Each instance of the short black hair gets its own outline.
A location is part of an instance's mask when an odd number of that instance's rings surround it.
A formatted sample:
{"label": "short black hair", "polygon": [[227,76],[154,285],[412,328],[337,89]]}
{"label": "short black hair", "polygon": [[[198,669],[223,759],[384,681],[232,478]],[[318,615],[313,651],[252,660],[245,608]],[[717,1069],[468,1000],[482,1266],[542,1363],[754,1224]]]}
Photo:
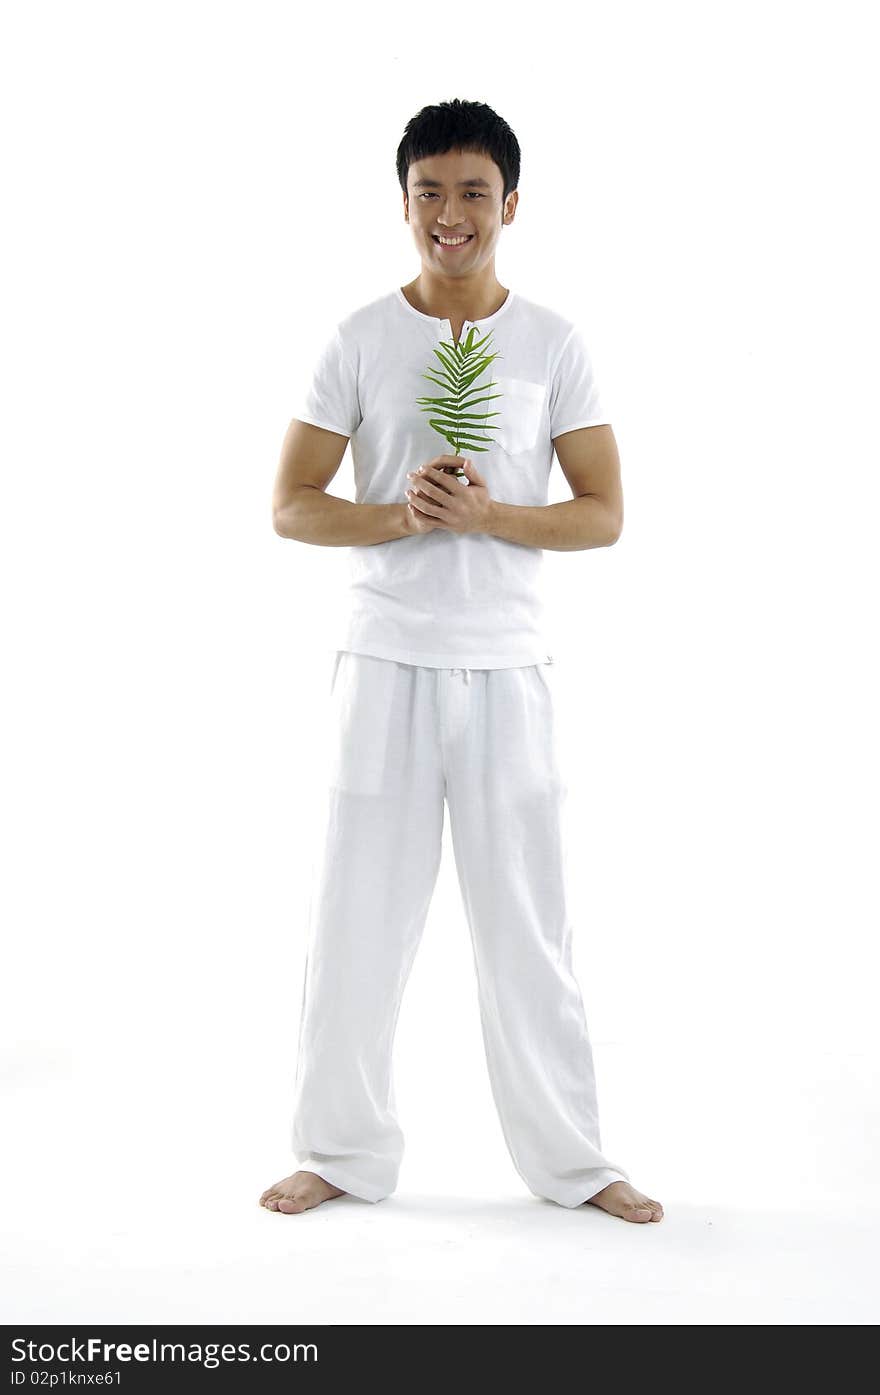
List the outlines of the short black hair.
{"label": "short black hair", "polygon": [[407,180],[410,163],[454,150],[470,150],[490,157],[500,169],[503,180],[502,202],[518,187],[521,151],[516,136],[508,124],[491,107],[481,102],[455,99],[424,107],[408,122],[397,152],[397,171],[402,190],[407,195]]}

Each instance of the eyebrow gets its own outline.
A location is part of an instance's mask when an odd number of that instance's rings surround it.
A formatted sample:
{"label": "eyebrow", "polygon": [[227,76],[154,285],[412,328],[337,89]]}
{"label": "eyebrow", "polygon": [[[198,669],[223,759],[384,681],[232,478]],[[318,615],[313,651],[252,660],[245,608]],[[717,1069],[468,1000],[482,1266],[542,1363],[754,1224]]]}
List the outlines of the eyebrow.
{"label": "eyebrow", "polygon": [[[487,180],[480,178],[466,179],[458,182],[458,187],[473,186],[492,188],[491,184]],[[413,188],[423,187],[421,186],[438,188],[442,187],[442,182],[431,179],[423,178],[414,182]]]}

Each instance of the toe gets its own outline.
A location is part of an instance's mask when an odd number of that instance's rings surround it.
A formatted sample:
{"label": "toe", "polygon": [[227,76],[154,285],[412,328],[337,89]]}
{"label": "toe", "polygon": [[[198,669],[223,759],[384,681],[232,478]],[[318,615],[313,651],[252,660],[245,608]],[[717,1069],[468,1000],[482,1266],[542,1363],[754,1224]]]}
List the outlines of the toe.
{"label": "toe", "polygon": [[629,1219],[639,1222],[647,1222],[651,1220],[653,1213],[650,1208],[636,1203],[629,1203],[625,1208],[629,1215]]}
{"label": "toe", "polygon": [[304,1200],[300,1197],[293,1197],[287,1196],[280,1199],[278,1205],[278,1210],[283,1213],[288,1214],[295,1214],[303,1211],[308,1208]]}

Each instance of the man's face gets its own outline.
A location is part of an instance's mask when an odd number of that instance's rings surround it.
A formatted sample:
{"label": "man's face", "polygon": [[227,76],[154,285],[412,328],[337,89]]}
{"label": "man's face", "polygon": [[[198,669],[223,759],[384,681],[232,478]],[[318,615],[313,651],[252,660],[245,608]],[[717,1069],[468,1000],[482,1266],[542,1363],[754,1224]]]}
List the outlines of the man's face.
{"label": "man's face", "polygon": [[[411,163],[408,172],[404,210],[412,229],[423,265],[439,275],[452,277],[468,274],[492,262],[503,224],[512,222],[518,196],[516,190],[510,193],[502,211],[503,180],[499,167],[486,155],[456,150]],[[443,247],[437,240],[437,234],[452,237],[468,235],[470,240],[460,247]]]}

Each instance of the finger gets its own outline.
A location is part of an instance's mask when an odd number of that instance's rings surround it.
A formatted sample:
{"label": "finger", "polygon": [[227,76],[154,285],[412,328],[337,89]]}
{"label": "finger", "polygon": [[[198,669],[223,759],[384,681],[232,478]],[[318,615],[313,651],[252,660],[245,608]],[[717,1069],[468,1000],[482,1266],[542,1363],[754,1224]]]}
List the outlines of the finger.
{"label": "finger", "polygon": [[421,479],[429,479],[433,482],[438,485],[447,493],[452,492],[448,484],[449,478],[444,471],[431,465],[427,465],[420,468],[417,477]]}
{"label": "finger", "polygon": [[450,491],[440,488],[425,477],[419,477],[416,481],[419,485],[418,493],[423,494],[427,497],[438,501],[442,504],[448,497]]}
{"label": "finger", "polygon": [[[407,491],[407,495],[408,501],[411,507],[417,507],[419,511],[433,518],[434,514],[433,510],[440,508],[416,495],[411,491]],[[420,498],[417,506],[415,502],[416,497]]]}
{"label": "finger", "polygon": [[408,506],[415,517],[424,521],[429,522],[438,526],[446,526],[442,520],[425,513],[413,504],[409,504]]}

